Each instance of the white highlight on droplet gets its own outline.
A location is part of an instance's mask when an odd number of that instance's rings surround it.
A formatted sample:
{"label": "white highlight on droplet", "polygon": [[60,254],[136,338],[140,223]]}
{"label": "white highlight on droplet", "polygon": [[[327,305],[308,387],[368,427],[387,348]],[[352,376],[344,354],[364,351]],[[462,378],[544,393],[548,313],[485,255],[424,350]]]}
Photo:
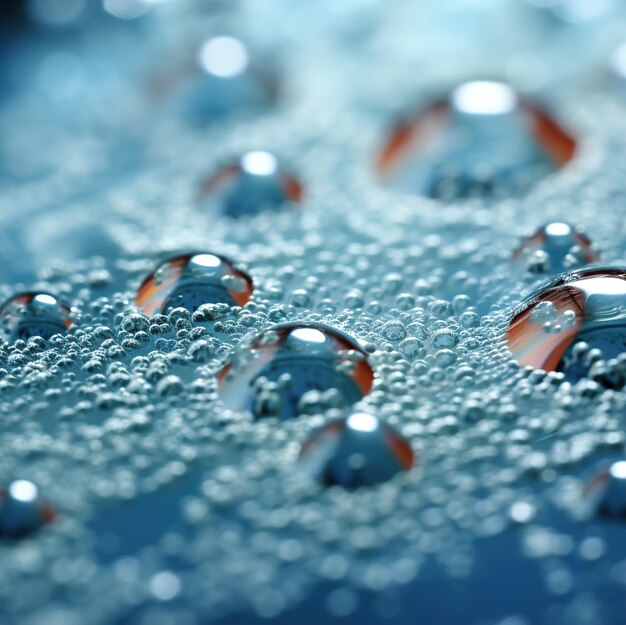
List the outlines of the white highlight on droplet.
{"label": "white highlight on droplet", "polygon": [[209,268],[214,268],[219,266],[222,262],[220,258],[214,255],[210,254],[199,254],[192,257],[192,262],[196,265]]}
{"label": "white highlight on droplet", "polygon": [[320,344],[325,342],[326,338],[323,332],[314,328],[297,328],[290,333],[290,337],[307,343],[313,343]]}
{"label": "white highlight on droplet", "polygon": [[454,108],[463,113],[478,115],[495,115],[508,113],[514,110],[517,104],[517,97],[513,90],[504,83],[489,81],[472,81],[459,86],[452,94],[451,98]]}
{"label": "white highlight on droplet", "polygon": [[618,75],[622,77],[626,77],[626,43],[619,46],[612,56],[611,61],[611,65],[613,69]]}
{"label": "white highlight on droplet", "polygon": [[610,468],[610,474],[614,477],[618,479],[626,479],[626,461],[619,461],[612,464]]}
{"label": "white highlight on droplet", "polygon": [[48,294],[38,294],[34,297],[34,301],[40,303],[48,305],[56,305],[57,301],[54,297]]}
{"label": "white highlight on droplet", "polygon": [[377,418],[372,415],[365,413],[354,413],[347,419],[346,424],[351,429],[363,432],[371,432],[377,429],[379,423]]}
{"label": "white highlight on droplet", "polygon": [[244,171],[253,175],[266,176],[274,174],[278,168],[278,162],[275,156],[268,152],[264,151],[252,151],[245,154],[241,159],[241,166]]}
{"label": "white highlight on droplet", "polygon": [[571,228],[568,224],[561,222],[555,222],[547,225],[545,229],[546,234],[550,236],[565,236],[571,234]]}
{"label": "white highlight on droplet", "polygon": [[16,480],[9,485],[9,495],[14,499],[18,501],[27,503],[36,500],[38,493],[38,489],[35,484],[27,480]]}
{"label": "white highlight on droplet", "polygon": [[201,47],[198,56],[198,60],[202,68],[209,73],[219,77],[229,78],[241,74],[248,67],[249,58],[247,50],[243,43],[232,37],[224,36],[220,36],[208,40]]}

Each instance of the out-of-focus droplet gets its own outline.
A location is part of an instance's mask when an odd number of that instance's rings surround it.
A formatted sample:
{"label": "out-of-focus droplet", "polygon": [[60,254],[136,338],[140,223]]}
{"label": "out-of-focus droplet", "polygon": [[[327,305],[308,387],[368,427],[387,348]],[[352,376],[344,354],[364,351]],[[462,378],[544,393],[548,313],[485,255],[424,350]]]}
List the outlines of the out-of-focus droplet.
{"label": "out-of-focus droplet", "polygon": [[591,1],[585,0],[525,0],[532,6],[539,10],[542,10],[548,17],[551,20],[565,24],[578,24],[598,18],[608,14],[612,3],[611,0],[595,0]]}
{"label": "out-of-focus droplet", "polygon": [[541,274],[556,274],[598,261],[598,255],[592,250],[590,241],[586,236],[565,222],[551,222],[541,227],[531,236],[525,239],[513,254],[514,261],[523,265],[530,273]]}
{"label": "out-of-focus droplet", "polygon": [[43,25],[54,27],[62,27],[71,26],[77,23],[86,15],[90,8],[91,3],[87,0],[29,0],[27,4],[29,14],[34,20]]}
{"label": "out-of-focus droplet", "polygon": [[435,102],[415,117],[399,122],[378,157],[377,168],[382,180],[389,186],[402,191],[442,199],[454,199],[472,197],[499,197],[523,193],[542,178],[566,163],[575,155],[576,141],[544,111],[534,104],[523,99],[508,84],[492,81],[475,81],[461,84],[446,98]]}
{"label": "out-of-focus droplet", "polygon": [[608,468],[597,473],[584,487],[583,494],[586,505],[590,513],[603,517],[626,520],[626,461],[622,460],[613,463]]}
{"label": "out-of-focus droplet", "polygon": [[38,487],[31,481],[19,479],[10,483],[6,489],[0,490],[0,538],[17,539],[36,531],[43,525],[52,521],[55,515],[51,506],[42,499]]}
{"label": "out-of-focus droplet", "polygon": [[401,471],[407,471],[413,466],[415,459],[411,444],[395,430],[372,415],[364,412],[356,412],[345,418],[335,420],[327,424],[317,431],[305,442],[300,451],[299,461],[301,468],[314,479],[327,486],[338,485],[348,488],[371,486],[388,480]]}
{"label": "out-of-focus droplet", "polygon": [[168,78],[164,77],[156,91],[170,91],[169,103],[172,110],[192,121],[203,123],[208,123],[236,112],[251,112],[263,110],[277,99],[277,82],[275,73],[262,62],[254,58],[251,52],[244,42],[232,36],[216,36],[203,42],[197,51],[192,69]]}
{"label": "out-of-focus droplet", "polygon": [[143,282],[136,294],[135,305],[150,317],[156,313],[166,313],[175,308],[181,307],[193,312],[204,304],[225,303],[234,306],[243,306],[249,301],[253,291],[253,284],[251,278],[241,270],[236,269],[232,261],[222,256],[207,252],[177,256],[161,263]]}
{"label": "out-of-focus droplet", "polygon": [[373,384],[373,371],[367,360],[367,354],[356,341],[342,332],[318,323],[295,323],[276,325],[240,347],[218,375],[219,394],[225,406],[232,410],[252,412],[256,417],[273,416],[283,419],[292,418],[303,412],[314,412],[329,407],[352,405],[370,392]]}
{"label": "out-of-focus droplet", "polygon": [[294,176],[284,170],[276,156],[269,152],[257,150],[245,153],[237,163],[224,168],[206,180],[201,189],[200,202],[207,210],[216,210],[232,218],[238,218],[249,215],[253,215],[265,210],[274,210],[289,202],[296,203],[301,201],[303,193],[302,186]]}
{"label": "out-of-focus droplet", "polygon": [[128,20],[137,18],[146,13],[149,8],[149,1],[145,0],[103,0],[102,2],[104,10],[111,15],[120,19]]}
{"label": "out-of-focus droplet", "polygon": [[44,292],[26,292],[12,297],[0,307],[0,328],[5,339],[10,342],[20,339],[26,339],[36,336],[47,339],[56,334],[64,333],[71,326],[70,309],[54,295]]}
{"label": "out-of-focus droplet", "polygon": [[610,72],[612,76],[622,88],[626,83],[626,42],[624,42],[615,49],[609,60]]}
{"label": "out-of-focus droplet", "polygon": [[518,313],[513,316],[507,330],[507,343],[517,361],[523,366],[531,366],[548,371],[560,371],[572,382],[584,377],[591,377],[607,387],[620,387],[624,385],[626,342],[626,270],[619,268],[593,268],[562,275],[527,299]]}

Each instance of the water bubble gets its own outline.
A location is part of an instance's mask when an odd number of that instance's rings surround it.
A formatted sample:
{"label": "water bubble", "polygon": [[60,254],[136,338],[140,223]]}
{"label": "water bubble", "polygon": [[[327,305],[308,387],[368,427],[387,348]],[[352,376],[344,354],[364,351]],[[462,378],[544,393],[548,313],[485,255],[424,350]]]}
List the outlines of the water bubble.
{"label": "water bubble", "polygon": [[158,313],[171,313],[173,309],[181,308],[194,313],[203,305],[210,304],[245,305],[249,300],[253,291],[253,284],[251,278],[241,270],[236,269],[232,261],[226,257],[204,252],[173,257],[163,262],[143,282],[137,292],[135,303],[146,315],[152,316]]}
{"label": "water bubble", "polygon": [[415,459],[410,443],[392,428],[369,413],[356,412],[347,417],[330,422],[314,433],[302,446],[299,458],[300,467],[313,478],[326,486],[340,485],[346,488],[354,488],[374,485],[392,478],[396,473],[409,470],[413,466]]}
{"label": "water bubble", "polygon": [[456,346],[458,339],[456,333],[450,329],[446,328],[438,330],[431,335],[431,342],[434,347],[438,349],[447,348],[451,348]]}
{"label": "water bubble", "polygon": [[[234,355],[233,362],[227,364],[218,376],[219,394],[225,406],[234,410],[248,410],[258,417],[272,415],[285,419],[295,417],[302,409],[301,400],[310,390],[323,394],[315,396],[315,401],[322,399],[324,392],[335,389],[345,404],[351,405],[370,392],[373,382],[373,372],[367,360],[367,354],[351,337],[322,324],[293,322],[274,327],[253,339],[249,344],[242,345]],[[351,362],[342,356],[350,350],[362,354],[362,359]],[[289,384],[279,388],[276,382],[284,377],[288,373]],[[340,367],[345,361],[350,365],[346,370]]]}
{"label": "water bubble", "polygon": [[403,323],[399,321],[389,321],[383,326],[382,333],[385,338],[391,341],[395,342],[403,340],[406,336],[406,329]]}

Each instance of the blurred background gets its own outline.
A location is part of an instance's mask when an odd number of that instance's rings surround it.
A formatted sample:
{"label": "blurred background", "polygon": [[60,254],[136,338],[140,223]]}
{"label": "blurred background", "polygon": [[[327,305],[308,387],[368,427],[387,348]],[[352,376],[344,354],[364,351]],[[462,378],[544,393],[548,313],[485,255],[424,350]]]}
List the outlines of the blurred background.
{"label": "blurred background", "polygon": [[[129,304],[138,284],[157,259],[176,250],[214,246],[255,268],[263,297],[293,306],[290,293],[319,271],[307,285],[329,281],[329,292],[321,289],[319,314],[332,314],[347,287],[378,288],[390,270],[410,277],[418,295],[451,299],[465,288],[480,315],[500,310],[529,292],[538,274],[520,276],[509,261],[520,239],[550,219],[568,219],[587,228],[604,261],[624,263],[623,158],[626,148],[626,2],[613,0],[7,0],[0,4],[0,297],[50,283],[62,295],[88,302],[121,293],[116,303]],[[589,584],[584,567],[610,553],[617,564],[624,554],[620,526],[609,527],[601,545],[588,543],[589,558],[568,544],[569,533],[581,540],[597,537],[546,503],[542,522],[550,528],[518,536],[507,528],[533,521],[526,506],[505,521],[481,501],[488,487],[476,495],[481,537],[458,538],[458,558],[442,556],[428,581],[416,580],[417,560],[429,552],[428,537],[405,559],[403,537],[392,548],[394,568],[381,553],[361,603],[332,576],[349,564],[332,559],[297,586],[301,551],[274,558],[250,585],[251,622],[318,623],[326,621],[513,625],[622,623],[624,566],[602,569]],[[146,547],[141,565],[155,570],[156,586],[128,598],[120,589],[140,566],[123,552],[117,564],[96,555],[103,587],[90,590],[97,623],[201,624],[205,613],[227,625],[242,625],[233,583],[217,574],[207,591],[189,561],[179,572],[190,594],[178,614],[143,610],[152,601],[162,606],[180,591],[178,578],[159,575],[151,548],[169,532],[166,521],[144,537],[131,536],[130,555]],[[50,578],[27,549],[10,565],[30,579],[42,608],[27,624],[88,625],[78,585],[61,600],[45,586]],[[57,586],[64,585],[67,559],[80,564],[98,540],[72,543],[80,528],[70,527],[66,544],[58,546]],[[217,516],[236,552],[254,532],[236,513]],[[91,527],[96,536],[112,527],[123,536],[129,518],[141,519],[144,512],[130,509]],[[199,486],[195,483],[149,506],[154,519]],[[437,136],[436,150],[404,150],[408,134]],[[523,473],[520,489],[534,503],[543,487]],[[392,568],[399,583],[386,596],[376,592],[376,585]],[[493,131],[466,121],[501,116],[505,122]],[[268,594],[264,576],[285,583],[284,597]],[[281,191],[257,181],[269,172],[281,174]],[[242,171],[244,181],[232,194],[222,183]],[[434,484],[433,507],[445,503],[445,485]],[[267,556],[268,532],[258,531],[259,559]],[[166,538],[159,544],[166,560],[179,544]],[[302,530],[303,552],[318,539]],[[540,398],[533,410],[539,420],[548,400]],[[407,505],[421,506],[421,484]],[[73,607],[53,618],[55,602]],[[475,558],[478,574],[470,578],[466,564]],[[17,607],[27,613],[29,593],[25,592]],[[83,506],[66,494],[66,510]],[[89,514],[97,517],[99,503],[89,499]],[[439,524],[438,507],[424,523]],[[437,398],[432,409],[445,411],[446,401]],[[440,543],[458,537],[456,524]],[[496,583],[505,572],[513,581],[509,586]],[[106,591],[118,601],[109,613]],[[337,271],[335,258],[348,265]]]}

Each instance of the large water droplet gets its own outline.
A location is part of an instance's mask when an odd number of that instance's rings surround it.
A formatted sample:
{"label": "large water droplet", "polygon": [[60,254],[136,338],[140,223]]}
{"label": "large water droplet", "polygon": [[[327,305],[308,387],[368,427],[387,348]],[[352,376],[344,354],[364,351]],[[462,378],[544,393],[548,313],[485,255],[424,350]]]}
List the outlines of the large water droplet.
{"label": "large water droplet", "polygon": [[37,336],[47,339],[56,334],[65,333],[72,323],[70,316],[70,309],[54,295],[46,292],[27,292],[16,295],[3,304],[0,308],[0,322],[3,334],[6,340],[11,341],[18,339],[26,339]]}
{"label": "large water droplet", "polygon": [[545,112],[534,104],[524,100],[507,84],[491,81],[472,81],[460,85],[445,98],[435,102],[416,116],[401,121],[390,136],[378,158],[378,172],[388,185],[403,191],[443,199],[449,199],[479,196],[495,197],[525,192],[536,182],[570,160],[575,152],[575,140]]}
{"label": "large water droplet", "polygon": [[565,222],[551,222],[541,227],[531,236],[525,239],[513,254],[514,261],[523,264],[530,273],[543,274],[555,274],[598,261],[598,255],[592,250],[590,241],[586,236]]}
{"label": "large water droplet", "polygon": [[43,500],[37,486],[32,482],[21,478],[10,483],[6,489],[0,491],[0,537],[13,539],[20,538],[37,530],[43,525],[52,521],[54,517],[54,512],[50,505]]}
{"label": "large water droplet", "polygon": [[282,419],[293,418],[303,411],[310,412],[329,407],[353,404],[370,392],[373,382],[373,371],[367,360],[367,354],[356,341],[342,332],[318,323],[288,323],[273,327],[239,348],[235,354],[233,360],[224,367],[218,377],[220,398],[228,409],[251,411],[256,417],[275,416]]}
{"label": "large water droplet", "polygon": [[362,412],[356,412],[347,417],[330,422],[314,433],[303,445],[299,457],[300,466],[315,479],[325,485],[339,485],[348,488],[374,485],[392,478],[397,472],[409,470],[414,465],[414,454],[409,442],[396,431],[373,415]]}
{"label": "large water droplet", "polygon": [[[518,313],[510,321],[507,332],[507,344],[522,367],[528,365],[548,371],[562,371],[567,379],[575,381],[590,374],[606,386],[621,386],[619,371],[623,365],[619,357],[626,352],[626,270],[618,268],[596,268],[562,275],[527,299]],[[599,372],[598,359],[602,359],[606,368]]]}
{"label": "large water droplet", "polygon": [[599,516],[618,519],[626,519],[626,461],[621,460],[613,463],[606,469],[599,472],[584,487],[583,495],[587,506],[590,512]]}
{"label": "large water droplet", "polygon": [[206,252],[178,256],[164,261],[144,281],[137,292],[135,303],[148,317],[158,313],[166,313],[176,308],[184,308],[192,312],[196,311],[201,305],[222,303],[243,306],[248,302],[252,294],[253,286],[251,278],[242,271],[235,268],[233,262],[225,257]]}
{"label": "large water droplet", "polygon": [[270,152],[258,150],[245,153],[238,162],[224,168],[206,180],[202,187],[200,197],[201,204],[207,210],[212,210],[234,218],[253,215],[265,210],[276,210],[288,202],[298,203],[302,198],[302,187],[295,177],[283,169],[277,157]]}
{"label": "large water droplet", "polygon": [[202,43],[197,52],[192,71],[188,70],[173,78],[162,77],[165,87],[172,82],[176,83],[168,99],[170,108],[194,122],[205,123],[211,122],[237,112],[261,111],[266,108],[276,99],[277,83],[275,74],[268,65],[254,55],[243,41],[235,37],[223,35],[208,39]]}

